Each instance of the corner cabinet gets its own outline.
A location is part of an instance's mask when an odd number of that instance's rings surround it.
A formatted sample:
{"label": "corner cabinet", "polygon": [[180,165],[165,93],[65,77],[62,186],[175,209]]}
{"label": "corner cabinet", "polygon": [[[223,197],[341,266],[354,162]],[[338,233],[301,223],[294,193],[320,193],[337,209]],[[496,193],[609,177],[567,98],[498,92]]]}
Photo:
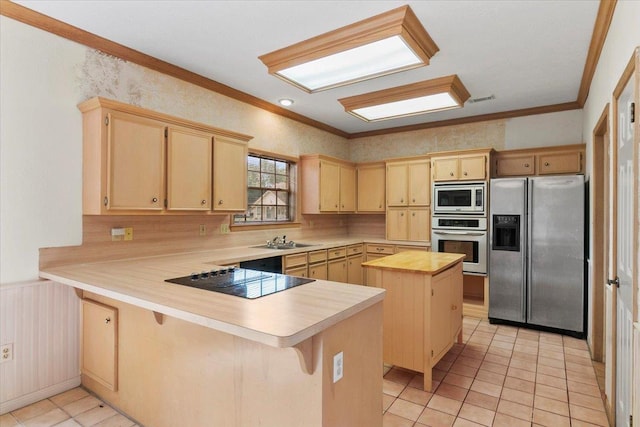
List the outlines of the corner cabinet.
{"label": "corner cabinet", "polygon": [[574,144],[561,146],[502,151],[498,152],[493,156],[491,175],[495,177],[530,176],[556,174],[577,174],[584,173],[585,144]]}
{"label": "corner cabinet", "polygon": [[360,164],[357,165],[357,212],[385,213],[385,164],[381,162],[376,163]]}
{"label": "corner cabinet", "polygon": [[[161,214],[200,211],[204,213],[215,211],[242,211],[246,209],[246,170],[247,143],[251,137],[102,98],[93,98],[77,105],[83,115],[83,214],[90,215]],[[221,204],[215,203],[214,197],[225,202]]]}
{"label": "corner cabinet", "polygon": [[301,191],[302,197],[302,214],[333,213],[353,213],[356,209],[356,170],[354,164],[326,156],[320,155],[302,155],[300,159]]}

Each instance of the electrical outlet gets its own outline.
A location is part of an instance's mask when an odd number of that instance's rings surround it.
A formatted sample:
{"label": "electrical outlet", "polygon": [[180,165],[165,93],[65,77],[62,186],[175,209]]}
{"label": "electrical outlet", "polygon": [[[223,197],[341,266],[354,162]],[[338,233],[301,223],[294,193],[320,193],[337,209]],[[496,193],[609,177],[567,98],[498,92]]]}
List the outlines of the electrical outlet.
{"label": "electrical outlet", "polygon": [[128,227],[123,230],[125,230],[124,239],[125,241],[129,241],[133,240],[133,229],[132,227]]}
{"label": "electrical outlet", "polygon": [[125,233],[125,229],[123,228],[112,228],[111,231],[111,240],[114,241],[120,241],[124,239]]}
{"label": "electrical outlet", "polygon": [[221,234],[226,234],[230,233],[230,231],[229,224],[223,223],[222,225],[221,223],[220,230]]}
{"label": "electrical outlet", "polygon": [[333,383],[335,383],[339,381],[339,380],[343,378],[344,369],[343,362],[344,364],[343,356],[343,352],[338,352],[340,353],[335,354],[333,358]]}
{"label": "electrical outlet", "polygon": [[13,360],[14,355],[13,354],[13,343],[8,343],[10,344],[5,344],[1,346],[0,347],[0,363],[1,363]]}
{"label": "electrical outlet", "polygon": [[206,225],[202,224],[200,225],[199,226],[199,235],[201,236],[205,236],[206,234]]}

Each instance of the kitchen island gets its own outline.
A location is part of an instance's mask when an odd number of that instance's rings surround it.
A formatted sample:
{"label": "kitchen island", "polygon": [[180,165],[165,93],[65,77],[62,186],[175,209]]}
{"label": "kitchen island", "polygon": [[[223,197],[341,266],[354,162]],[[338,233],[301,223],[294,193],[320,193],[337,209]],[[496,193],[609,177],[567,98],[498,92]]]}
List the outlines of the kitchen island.
{"label": "kitchen island", "polygon": [[[168,283],[164,280],[218,268],[206,252],[115,261],[70,265],[42,269],[41,277],[74,287],[83,301],[82,383],[87,388],[143,425],[162,427],[179,425],[200,426],[382,426],[382,308],[384,290],[319,280],[256,299],[249,299]],[[334,355],[343,355],[342,378],[334,382]]]}
{"label": "kitchen island", "polygon": [[371,279],[368,285],[386,289],[387,293],[384,301],[383,330],[383,361],[388,364],[424,373],[424,391],[432,391],[432,368],[456,342],[462,343],[462,320],[463,284],[462,263],[465,255],[461,254],[408,251],[363,263],[370,270],[367,274]]}

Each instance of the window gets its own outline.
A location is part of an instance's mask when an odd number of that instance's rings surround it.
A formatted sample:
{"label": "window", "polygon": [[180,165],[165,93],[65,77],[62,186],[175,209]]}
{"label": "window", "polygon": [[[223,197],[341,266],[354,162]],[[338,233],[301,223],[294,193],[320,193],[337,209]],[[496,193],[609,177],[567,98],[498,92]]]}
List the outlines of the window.
{"label": "window", "polygon": [[248,207],[246,213],[234,215],[233,220],[234,225],[282,222],[291,222],[294,216],[293,209],[292,171],[295,170],[295,164],[289,161],[255,154],[249,154],[247,159]]}

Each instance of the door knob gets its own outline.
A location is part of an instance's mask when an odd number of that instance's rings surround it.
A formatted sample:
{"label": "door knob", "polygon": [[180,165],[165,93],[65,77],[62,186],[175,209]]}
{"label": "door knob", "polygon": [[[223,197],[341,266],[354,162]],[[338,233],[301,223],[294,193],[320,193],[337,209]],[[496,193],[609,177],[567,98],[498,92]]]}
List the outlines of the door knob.
{"label": "door knob", "polygon": [[617,288],[621,287],[620,286],[620,284],[619,277],[617,276],[613,279],[607,279],[607,285],[616,285]]}

